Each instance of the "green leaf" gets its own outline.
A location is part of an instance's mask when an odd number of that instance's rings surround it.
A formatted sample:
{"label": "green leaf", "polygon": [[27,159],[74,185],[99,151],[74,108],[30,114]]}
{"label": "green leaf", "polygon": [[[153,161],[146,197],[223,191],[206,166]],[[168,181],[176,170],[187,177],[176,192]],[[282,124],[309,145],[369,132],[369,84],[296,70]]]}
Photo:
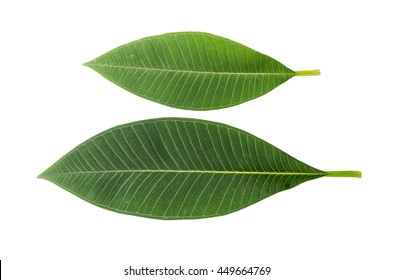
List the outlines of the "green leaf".
{"label": "green leaf", "polygon": [[270,91],[295,75],[319,75],[319,70],[303,71],[294,72],[274,59],[233,41],[207,33],[195,32],[179,32],[144,38],[116,48],[89,62],[84,64],[119,86],[144,98],[172,107],[195,110],[209,110],[233,106],[258,97]]}
{"label": "green leaf", "polygon": [[75,148],[39,176],[54,183],[85,200],[103,208],[122,213],[161,219],[183,219],[202,218],[223,215],[239,210],[281,191],[289,189],[303,182],[324,176],[361,177],[361,172],[349,171],[323,172],[301,162],[266,142],[246,132],[223,124],[193,119],[171,118],[163,118],[136,122],[119,126],[100,133]]}

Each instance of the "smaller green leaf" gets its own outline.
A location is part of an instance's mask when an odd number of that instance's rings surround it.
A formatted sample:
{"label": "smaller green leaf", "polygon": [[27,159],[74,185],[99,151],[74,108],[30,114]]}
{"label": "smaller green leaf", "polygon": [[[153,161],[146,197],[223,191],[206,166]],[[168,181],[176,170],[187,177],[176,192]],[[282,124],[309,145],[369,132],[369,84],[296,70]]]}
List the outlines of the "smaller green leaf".
{"label": "smaller green leaf", "polygon": [[312,167],[294,158],[268,143],[246,132],[227,125],[203,120],[175,118],[163,118],[136,122],[112,128],[93,137],[72,150],[39,176],[56,184],[88,202],[112,211],[157,219],[184,219],[203,218],[224,215],[242,209],[274,194],[294,187],[304,182],[325,176],[338,177],[361,177],[361,171],[336,171],[326,172]]}
{"label": "smaller green leaf", "polygon": [[212,34],[197,32],[179,32],[144,38],[116,48],[93,60],[84,64],[119,86],[137,95],[156,102],[173,107],[194,110],[210,110],[234,106],[265,94],[286,81],[296,75],[302,76],[319,75],[320,70],[300,71],[293,71],[274,59],[238,43]]}

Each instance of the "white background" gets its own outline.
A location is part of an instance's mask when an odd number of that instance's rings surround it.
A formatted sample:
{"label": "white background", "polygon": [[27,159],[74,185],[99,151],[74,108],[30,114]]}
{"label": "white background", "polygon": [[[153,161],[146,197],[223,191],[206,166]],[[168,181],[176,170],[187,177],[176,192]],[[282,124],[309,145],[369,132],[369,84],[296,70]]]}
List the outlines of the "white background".
{"label": "white background", "polygon": [[[394,185],[392,180],[393,134],[393,21],[391,1],[245,1],[38,1],[2,1],[0,5],[0,112],[1,116],[0,155],[0,255],[4,279],[133,279],[123,275],[123,269],[130,266],[205,268],[216,270],[221,266],[272,266],[270,279],[394,279],[393,206]],[[226,123],[247,131],[273,144],[306,163],[324,170],[363,170],[363,178],[324,178],[305,183],[293,189],[273,196],[241,211],[219,218],[179,221],[161,221],[119,214],[96,207],[36,176],[75,146],[93,135],[116,125],[143,119],[170,116],[200,118]],[[82,64],[122,44],[145,37],[175,31],[205,31],[232,39],[273,57],[294,70],[321,69],[321,77],[295,77],[265,96],[232,108],[205,112],[197,112],[174,109],[142,99],[116,86]],[[191,279],[235,279],[211,275],[207,277],[187,277]],[[265,277],[250,276],[236,279],[260,279]],[[174,277],[151,277],[150,279],[174,279]]]}

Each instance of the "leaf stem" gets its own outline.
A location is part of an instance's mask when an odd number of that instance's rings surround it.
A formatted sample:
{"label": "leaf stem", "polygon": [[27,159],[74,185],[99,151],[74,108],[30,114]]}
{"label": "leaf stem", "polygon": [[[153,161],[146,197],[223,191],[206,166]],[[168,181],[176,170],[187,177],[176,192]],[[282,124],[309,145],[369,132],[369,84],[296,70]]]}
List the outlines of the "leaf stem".
{"label": "leaf stem", "polygon": [[315,76],[320,75],[320,69],[317,69],[313,70],[309,70],[295,71],[295,75],[298,76]]}
{"label": "leaf stem", "polygon": [[362,172],[360,171],[327,171],[327,175],[325,176],[332,177],[350,177],[361,178],[362,176]]}

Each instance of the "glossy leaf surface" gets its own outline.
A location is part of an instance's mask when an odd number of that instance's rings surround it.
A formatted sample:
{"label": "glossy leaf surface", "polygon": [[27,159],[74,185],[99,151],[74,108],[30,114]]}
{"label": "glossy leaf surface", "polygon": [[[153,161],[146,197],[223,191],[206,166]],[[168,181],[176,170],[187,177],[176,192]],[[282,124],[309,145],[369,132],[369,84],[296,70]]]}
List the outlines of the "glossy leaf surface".
{"label": "glossy leaf surface", "polygon": [[319,75],[319,70],[294,72],[279,62],[272,58],[233,41],[212,34],[197,32],[180,32],[144,38],[116,48],[89,62],[84,64],[119,86],[144,98],[173,107],[194,110],[209,110],[233,106],[258,97],[270,91],[295,75]]}

